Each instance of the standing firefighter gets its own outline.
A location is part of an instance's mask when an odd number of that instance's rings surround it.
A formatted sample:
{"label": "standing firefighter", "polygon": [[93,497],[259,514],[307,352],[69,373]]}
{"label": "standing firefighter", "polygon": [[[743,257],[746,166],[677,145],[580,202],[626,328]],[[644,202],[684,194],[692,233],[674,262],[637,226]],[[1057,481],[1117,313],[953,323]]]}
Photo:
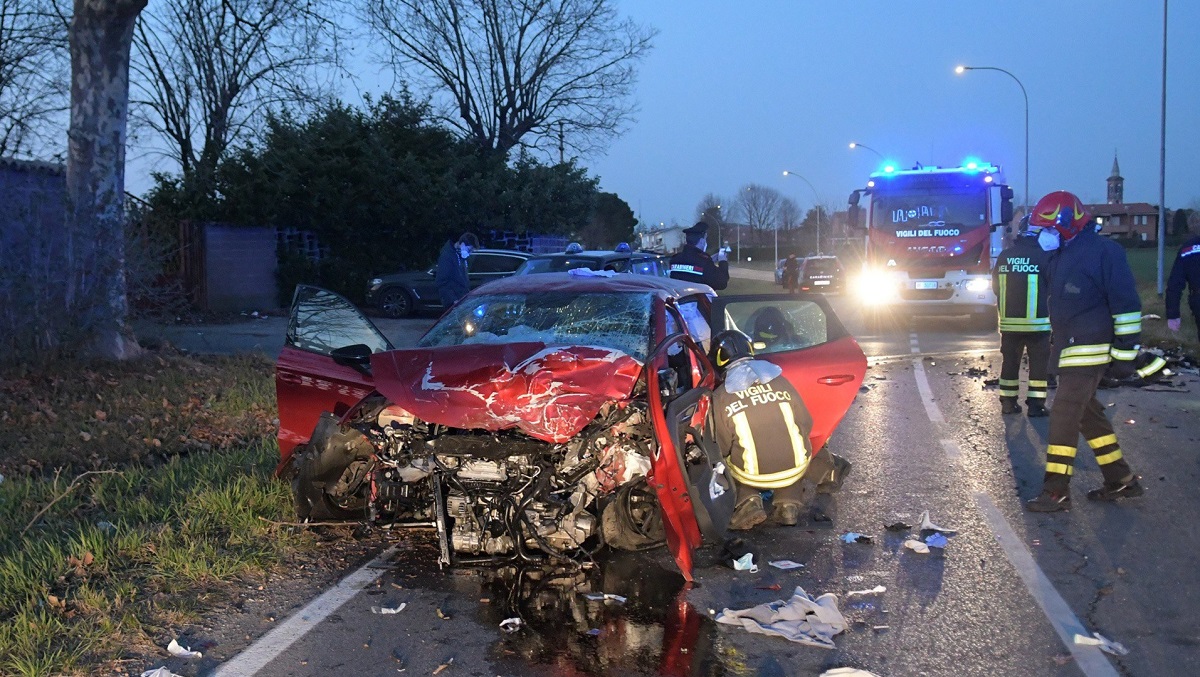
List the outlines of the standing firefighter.
{"label": "standing firefighter", "polygon": [[670,258],[670,278],[705,284],[716,290],[723,290],[727,287],[729,278],[728,262],[725,248],[719,248],[717,254],[711,257],[705,253],[707,242],[706,238],[708,225],[702,221],[683,231],[686,239],[686,245]]}
{"label": "standing firefighter", "polygon": [[1121,246],[1099,235],[1091,224],[1091,217],[1075,195],[1059,190],[1042,198],[1033,209],[1029,226],[1039,228],[1038,239],[1041,248],[1054,253],[1049,266],[1049,313],[1052,330],[1052,352],[1059,374],[1058,389],[1051,414],[1045,478],[1041,494],[1027,503],[1029,511],[1052,512],[1070,508],[1069,486],[1080,432],[1094,453],[1105,480],[1103,486],[1088,492],[1088,499],[1109,501],[1142,495],[1143,489],[1122,454],[1114,429],[1095,393],[1104,376],[1120,379],[1134,374],[1141,327],[1141,305],[1132,273]]}
{"label": "standing firefighter", "polygon": [[1029,229],[1027,217],[1022,219],[1020,234],[1014,243],[1000,254],[992,274],[992,284],[997,296],[1001,341],[1002,365],[999,383],[999,397],[1004,414],[1021,413],[1021,407],[1018,403],[1020,370],[1022,355],[1027,352],[1029,360],[1029,376],[1026,402],[1029,417],[1045,417],[1048,413],[1045,404],[1048,384],[1047,377],[1050,354],[1050,322],[1047,310],[1046,268],[1050,255],[1038,245],[1036,229]]}
{"label": "standing firefighter", "polygon": [[815,491],[834,492],[851,466],[845,459],[831,457],[828,451],[821,451],[814,459],[810,441],[813,420],[798,392],[782,375],[779,367],[767,361],[753,359],[753,348],[749,337],[738,330],[724,331],[713,339],[713,361],[724,380],[713,394],[716,439],[727,459],[736,486],[737,500],[729,528],[737,530],[751,529],[767,519],[761,491],[773,490],[773,517],[780,525],[796,525],[808,499]]}

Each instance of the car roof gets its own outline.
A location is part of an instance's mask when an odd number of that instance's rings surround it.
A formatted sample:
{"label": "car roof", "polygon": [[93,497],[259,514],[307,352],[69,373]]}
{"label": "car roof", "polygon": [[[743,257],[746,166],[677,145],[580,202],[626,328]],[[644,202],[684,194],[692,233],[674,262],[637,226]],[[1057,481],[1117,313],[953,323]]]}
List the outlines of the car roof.
{"label": "car roof", "polygon": [[716,296],[710,286],[656,276],[621,274],[610,276],[579,275],[566,272],[554,272],[520,276],[511,276],[493,281],[471,292],[469,296],[497,294],[561,291],[580,293],[651,293],[663,299],[678,298],[699,293]]}
{"label": "car roof", "polygon": [[612,250],[585,250],[574,253],[564,253],[566,252],[533,255],[530,258],[534,260],[551,260],[563,258],[595,258],[606,262],[612,260],[619,260],[629,258],[657,258],[663,256],[656,253],[635,251],[636,252],[619,252]]}
{"label": "car roof", "polygon": [[498,249],[475,249],[470,253],[475,254],[501,254],[512,255],[523,258],[529,258],[534,256],[528,252],[516,250]]}

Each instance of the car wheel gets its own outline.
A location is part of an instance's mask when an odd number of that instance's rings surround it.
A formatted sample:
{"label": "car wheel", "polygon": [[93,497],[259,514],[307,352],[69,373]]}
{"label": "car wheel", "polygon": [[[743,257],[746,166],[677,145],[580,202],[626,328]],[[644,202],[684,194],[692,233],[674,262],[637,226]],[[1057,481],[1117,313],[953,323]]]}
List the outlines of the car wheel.
{"label": "car wheel", "polygon": [[414,302],[412,296],[405,289],[395,288],[384,292],[380,299],[379,306],[380,311],[386,316],[390,318],[402,318],[410,316],[414,309]]}
{"label": "car wheel", "polygon": [[290,470],[295,508],[299,519],[316,521],[331,520],[361,519],[366,515],[368,480],[371,467],[369,459],[373,447],[363,434],[353,428],[339,426],[337,417],[325,412],[321,416],[308,445],[299,446],[294,452]]}

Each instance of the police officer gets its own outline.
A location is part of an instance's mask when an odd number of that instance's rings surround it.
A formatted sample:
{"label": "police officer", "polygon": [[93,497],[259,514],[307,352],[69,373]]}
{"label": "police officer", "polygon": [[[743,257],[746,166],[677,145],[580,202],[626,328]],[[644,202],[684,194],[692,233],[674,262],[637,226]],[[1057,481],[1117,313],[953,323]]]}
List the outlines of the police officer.
{"label": "police officer", "polygon": [[1168,283],[1165,292],[1165,306],[1168,328],[1174,332],[1179,331],[1181,326],[1181,300],[1185,285],[1189,289],[1188,304],[1197,326],[1197,335],[1200,340],[1200,236],[1189,239],[1182,245],[1173,264]]}
{"label": "police officer", "polygon": [[705,253],[707,242],[706,238],[708,225],[702,221],[683,231],[686,239],[686,245],[670,259],[670,278],[705,284],[716,290],[724,290],[728,284],[729,277],[727,256],[724,249],[719,249],[714,258]]}
{"label": "police officer", "polygon": [[1045,404],[1048,384],[1047,375],[1050,352],[1050,322],[1047,309],[1046,265],[1050,255],[1038,246],[1036,229],[1029,229],[1027,216],[1022,219],[1019,234],[1015,242],[1001,253],[992,272],[992,283],[997,297],[1001,343],[1002,364],[999,382],[999,396],[1003,414],[1021,413],[1021,407],[1018,403],[1020,366],[1023,354],[1027,352],[1029,359],[1029,376],[1026,402],[1029,417],[1045,417],[1048,413]]}
{"label": "police officer", "polygon": [[713,340],[712,359],[723,379],[713,395],[713,409],[717,442],[725,455],[736,487],[736,505],[730,524],[731,529],[748,530],[768,519],[760,491],[773,490],[773,519],[786,526],[797,525],[806,501],[818,484],[805,477],[841,481],[850,464],[841,459],[834,477],[834,465],[826,451],[813,458],[810,439],[813,420],[798,392],[782,375],[779,367],[767,361],[753,359],[753,347],[749,337],[736,329],[719,333]]}
{"label": "police officer", "polygon": [[1052,330],[1052,361],[1059,373],[1058,388],[1050,419],[1046,468],[1042,493],[1025,504],[1033,512],[1053,512],[1070,508],[1069,487],[1079,435],[1083,435],[1095,455],[1105,480],[1103,486],[1088,492],[1088,499],[1109,501],[1142,495],[1143,489],[1123,455],[1114,430],[1095,392],[1104,376],[1119,379],[1135,374],[1141,327],[1141,301],[1123,249],[1118,244],[1098,234],[1090,223],[1091,217],[1075,194],[1059,190],[1040,199],[1031,212],[1030,227],[1039,227],[1038,242],[1043,250],[1054,252],[1049,265],[1049,314]]}

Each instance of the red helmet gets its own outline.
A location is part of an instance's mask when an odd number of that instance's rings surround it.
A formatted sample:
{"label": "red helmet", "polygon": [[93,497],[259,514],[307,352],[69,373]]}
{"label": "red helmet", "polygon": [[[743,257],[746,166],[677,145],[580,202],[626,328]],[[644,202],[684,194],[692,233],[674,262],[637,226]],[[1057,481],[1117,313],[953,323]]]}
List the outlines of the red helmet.
{"label": "red helmet", "polygon": [[1078,197],[1068,191],[1055,191],[1041,198],[1034,207],[1030,215],[1029,226],[1034,227],[1055,227],[1064,241],[1070,240],[1084,229],[1092,219],[1091,215],[1084,207]]}

